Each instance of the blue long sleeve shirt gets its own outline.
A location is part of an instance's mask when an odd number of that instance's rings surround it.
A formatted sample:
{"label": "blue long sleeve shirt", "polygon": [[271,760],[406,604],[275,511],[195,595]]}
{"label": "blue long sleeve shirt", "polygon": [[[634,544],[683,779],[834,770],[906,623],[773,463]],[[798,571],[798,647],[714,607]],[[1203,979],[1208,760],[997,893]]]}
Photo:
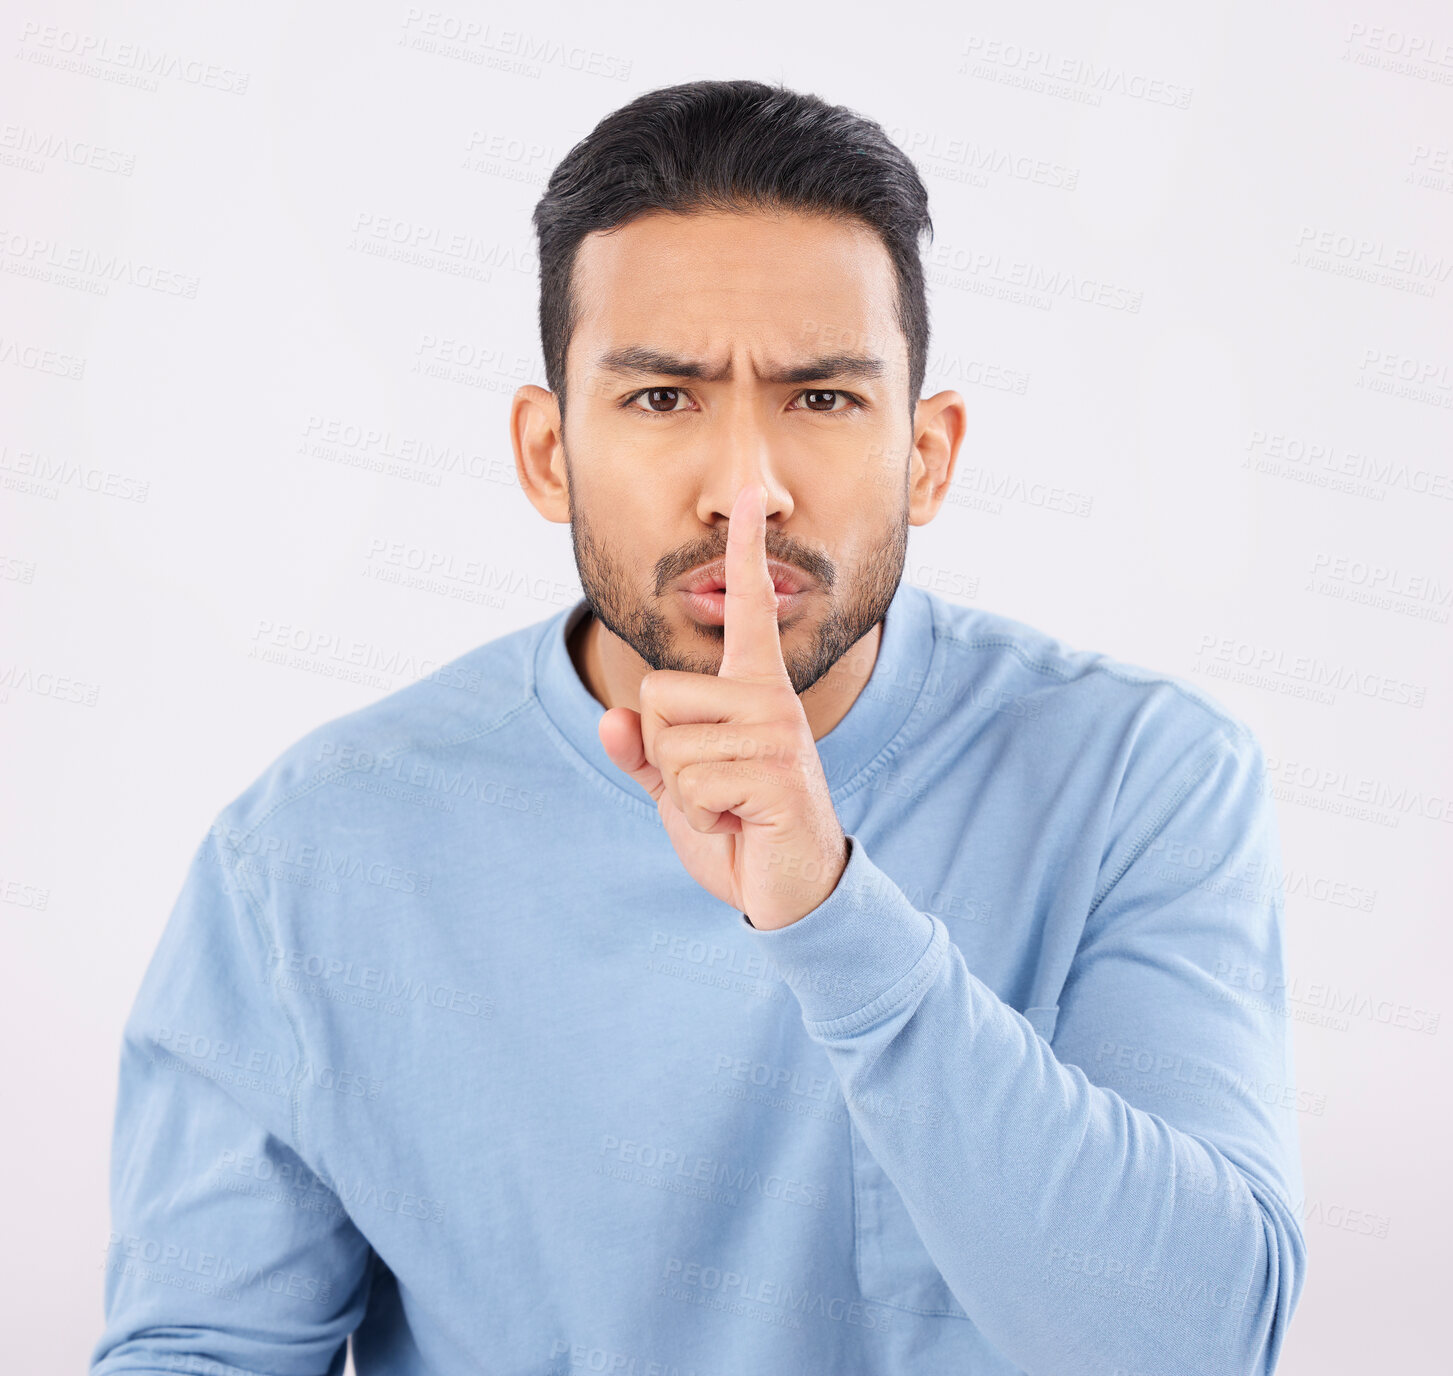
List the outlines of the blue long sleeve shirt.
{"label": "blue long sleeve shirt", "polygon": [[761,932],[686,875],[645,792],[607,758],[595,731],[603,710],[576,673],[566,642],[585,602],[482,645],[433,674],[297,740],[219,815],[201,842],[124,1028],[113,1147],[104,1331],[93,1352],[92,1376],[165,1371],[210,1376],[338,1376],[351,1332],[359,1376],[609,1372],[637,1376],[929,1373],[1130,1376],[1272,1372],[1304,1280],[1300,1163],[1285,978],[1278,834],[1260,746],[1247,727],[1189,684],[1061,643],[1024,624],[902,583],[889,607],[871,679],[818,749],[850,852],[832,895],[792,926]]}

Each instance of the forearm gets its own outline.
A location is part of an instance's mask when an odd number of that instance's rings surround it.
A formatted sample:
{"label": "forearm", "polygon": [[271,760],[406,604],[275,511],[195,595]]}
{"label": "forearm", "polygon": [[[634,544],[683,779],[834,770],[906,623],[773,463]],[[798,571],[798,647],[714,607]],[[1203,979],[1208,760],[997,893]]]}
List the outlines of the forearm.
{"label": "forearm", "polygon": [[1264,1212],[1244,1174],[1218,1150],[1089,1082],[1080,1068],[1063,1064],[1025,1022],[968,972],[956,948],[944,942],[923,994],[868,1029],[813,1030],[837,1070],[854,1124],[903,1199],[928,1252],[967,1312],[991,1340],[1032,1375],[1110,1370],[1264,1372],[1266,1338],[1278,1304],[1278,1265],[1290,1247],[1274,1213]]}
{"label": "forearm", "polygon": [[1060,1060],[1024,1019],[970,972],[942,922],[920,912],[862,856],[844,878],[851,887],[804,921],[831,916],[773,954],[806,958],[795,984],[809,1034],[823,1046],[836,1070],[857,1132],[902,1198],[926,1250],[960,1304],[986,1336],[1032,1376],[1128,1371],[1263,1372],[1271,1369],[1293,1302],[1291,1278],[1301,1270],[1301,1238],[1285,1202],[1205,1138],[1179,1130]]}

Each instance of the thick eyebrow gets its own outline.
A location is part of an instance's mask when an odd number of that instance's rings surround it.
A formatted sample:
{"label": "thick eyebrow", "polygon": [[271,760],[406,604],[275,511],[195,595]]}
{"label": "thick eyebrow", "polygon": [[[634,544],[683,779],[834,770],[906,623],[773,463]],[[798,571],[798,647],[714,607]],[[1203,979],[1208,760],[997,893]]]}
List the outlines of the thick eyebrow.
{"label": "thick eyebrow", "polygon": [[[645,346],[628,346],[606,352],[597,359],[597,367],[606,372],[626,377],[661,376],[711,382],[731,380],[730,367],[723,371],[712,372],[700,361],[680,358]],[[836,380],[866,380],[880,378],[886,369],[883,360],[875,356],[839,353],[820,356],[804,363],[762,374],[761,381],[776,384],[792,384]]]}

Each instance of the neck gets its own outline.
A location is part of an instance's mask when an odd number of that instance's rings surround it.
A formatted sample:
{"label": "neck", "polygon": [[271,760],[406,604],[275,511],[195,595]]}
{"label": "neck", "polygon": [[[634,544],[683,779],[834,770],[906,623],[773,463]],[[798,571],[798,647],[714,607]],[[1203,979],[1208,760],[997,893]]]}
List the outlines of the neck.
{"label": "neck", "polygon": [[[568,648],[575,668],[587,690],[608,710],[622,706],[639,712],[639,685],[650,666],[627,644],[603,626],[587,609],[568,639]],[[843,719],[871,676],[881,643],[881,620],[835,663],[828,672],[799,697],[815,741],[822,738]]]}

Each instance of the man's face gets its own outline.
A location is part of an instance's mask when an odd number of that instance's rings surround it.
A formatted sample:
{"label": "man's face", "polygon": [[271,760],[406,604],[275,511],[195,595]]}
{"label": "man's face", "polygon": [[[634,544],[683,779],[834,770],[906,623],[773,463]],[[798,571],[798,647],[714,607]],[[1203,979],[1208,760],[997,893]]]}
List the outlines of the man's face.
{"label": "man's face", "polygon": [[766,545],[769,567],[800,585],[797,595],[782,598],[779,625],[784,661],[796,692],[805,692],[883,617],[902,576],[907,545],[907,479],[913,420],[907,400],[907,343],[895,319],[895,280],[890,256],[871,229],[815,216],[714,213],[685,216],[657,212],[583,241],[576,260],[574,294],[580,318],[568,350],[564,439],[573,547],[584,594],[596,617],[653,668],[716,674],[724,648],[720,593],[697,597],[688,590],[725,559],[728,517],[742,485],[761,482],[768,491]]}

